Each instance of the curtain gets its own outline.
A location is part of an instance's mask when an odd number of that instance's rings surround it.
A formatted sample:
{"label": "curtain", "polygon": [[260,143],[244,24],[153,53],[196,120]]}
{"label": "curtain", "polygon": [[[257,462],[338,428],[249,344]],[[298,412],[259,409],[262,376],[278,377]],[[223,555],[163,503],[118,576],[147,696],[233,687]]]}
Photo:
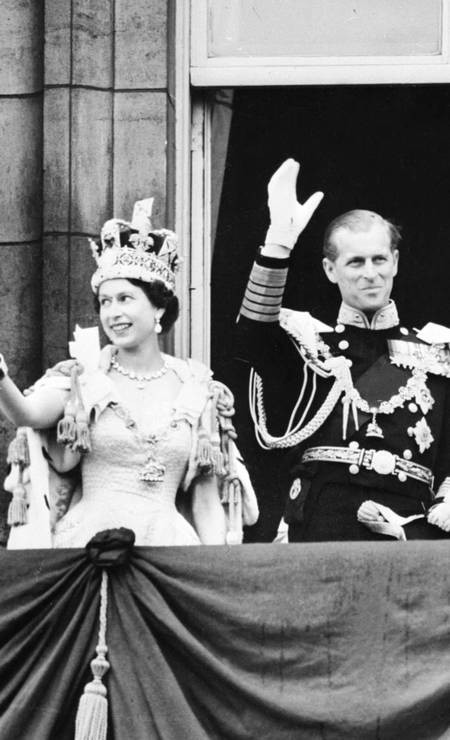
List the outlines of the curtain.
{"label": "curtain", "polygon": [[211,202],[211,244],[214,251],[223,182],[226,165],[228,146],[233,110],[234,89],[229,88],[220,88],[214,92],[211,108]]}
{"label": "curtain", "polygon": [[[222,547],[134,548],[127,564],[109,568],[107,639],[111,667],[104,680],[109,692],[109,740],[228,740],[295,740],[366,740],[448,738],[450,719],[450,579],[448,565],[448,541],[403,543],[342,543]],[[0,656],[0,737],[4,740],[65,740],[73,737],[76,706],[84,685],[90,679],[89,662],[95,654],[101,571],[82,550],[12,551],[1,553]]]}

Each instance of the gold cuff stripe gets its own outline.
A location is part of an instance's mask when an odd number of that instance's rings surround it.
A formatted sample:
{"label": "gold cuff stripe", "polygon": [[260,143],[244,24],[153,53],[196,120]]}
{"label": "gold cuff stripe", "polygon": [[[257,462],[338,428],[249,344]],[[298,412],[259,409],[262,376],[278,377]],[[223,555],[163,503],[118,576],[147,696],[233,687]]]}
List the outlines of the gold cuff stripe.
{"label": "gold cuff stripe", "polygon": [[281,306],[282,295],[277,296],[261,294],[256,294],[248,290],[247,290],[242,303],[249,302],[253,304],[264,306],[264,305]]}
{"label": "gold cuff stripe", "polygon": [[252,292],[258,295],[268,295],[279,296],[281,299],[283,295],[284,286],[267,286],[256,283],[250,281],[247,286],[246,292]]}
{"label": "gold cuff stripe", "polygon": [[267,285],[272,287],[279,286],[284,286],[287,278],[288,270],[287,268],[280,269],[263,267],[257,264],[254,264],[250,276],[250,281],[263,285]]}
{"label": "gold cuff stripe", "polygon": [[279,311],[263,313],[261,311],[257,312],[250,309],[246,306],[242,305],[240,312],[240,315],[252,320],[257,321],[269,323],[277,323],[279,315]]}

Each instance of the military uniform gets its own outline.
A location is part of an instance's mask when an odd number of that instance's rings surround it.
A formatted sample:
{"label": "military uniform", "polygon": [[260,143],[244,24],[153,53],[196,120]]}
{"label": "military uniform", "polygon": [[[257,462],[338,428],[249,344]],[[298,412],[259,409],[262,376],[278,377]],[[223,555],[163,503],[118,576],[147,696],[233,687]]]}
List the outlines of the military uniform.
{"label": "military uniform", "polygon": [[[286,513],[290,541],[349,540],[391,538],[371,531],[357,520],[357,511],[362,502],[371,500],[388,507],[403,517],[423,514],[450,482],[450,369],[449,354],[445,347],[429,345],[419,341],[415,333],[400,325],[394,301],[377,311],[369,322],[364,313],[342,304],[335,327],[323,327],[308,315],[280,309],[290,259],[276,259],[260,255],[255,262],[241,309],[238,325],[238,356],[251,364],[255,370],[252,393],[255,427],[263,447],[289,449],[289,474]],[[446,533],[420,517],[405,526],[406,538],[447,537]]]}

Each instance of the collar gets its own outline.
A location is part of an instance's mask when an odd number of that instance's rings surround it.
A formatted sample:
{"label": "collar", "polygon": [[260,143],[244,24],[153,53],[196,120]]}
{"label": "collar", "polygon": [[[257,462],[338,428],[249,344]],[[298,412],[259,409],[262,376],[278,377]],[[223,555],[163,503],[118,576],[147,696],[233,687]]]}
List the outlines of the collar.
{"label": "collar", "polygon": [[399,324],[399,318],[395,302],[391,299],[387,305],[375,312],[370,323],[367,317],[363,312],[344,303],[341,304],[337,320],[338,324],[348,325],[375,330],[382,330],[389,329]]}

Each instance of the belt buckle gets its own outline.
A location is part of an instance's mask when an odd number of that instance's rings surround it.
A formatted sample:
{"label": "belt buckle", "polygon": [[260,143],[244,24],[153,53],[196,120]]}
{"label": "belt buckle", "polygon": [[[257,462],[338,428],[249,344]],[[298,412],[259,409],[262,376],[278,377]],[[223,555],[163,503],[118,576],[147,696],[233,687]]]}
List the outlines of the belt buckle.
{"label": "belt buckle", "polygon": [[371,468],[377,473],[382,475],[386,475],[393,474],[395,470],[396,462],[396,456],[390,452],[386,450],[379,450],[374,453],[371,462]]}

